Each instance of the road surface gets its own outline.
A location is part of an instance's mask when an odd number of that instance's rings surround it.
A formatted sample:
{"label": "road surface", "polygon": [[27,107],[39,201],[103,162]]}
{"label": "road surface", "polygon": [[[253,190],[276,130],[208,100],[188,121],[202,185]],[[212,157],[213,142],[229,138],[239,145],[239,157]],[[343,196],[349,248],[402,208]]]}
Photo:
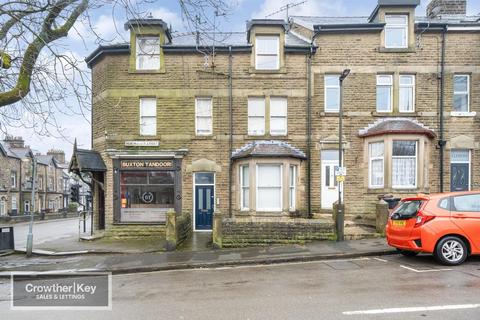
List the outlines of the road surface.
{"label": "road surface", "polygon": [[8,297],[9,281],[0,278],[0,313],[4,319],[72,319],[218,319],[324,319],[328,320],[343,319],[387,319],[391,320],[420,319],[465,320],[479,319],[480,309],[480,258],[472,258],[460,267],[448,268],[439,265],[429,256],[408,258],[398,255],[383,257],[370,257],[357,259],[261,266],[159,272],[113,276],[113,311],[10,311]]}

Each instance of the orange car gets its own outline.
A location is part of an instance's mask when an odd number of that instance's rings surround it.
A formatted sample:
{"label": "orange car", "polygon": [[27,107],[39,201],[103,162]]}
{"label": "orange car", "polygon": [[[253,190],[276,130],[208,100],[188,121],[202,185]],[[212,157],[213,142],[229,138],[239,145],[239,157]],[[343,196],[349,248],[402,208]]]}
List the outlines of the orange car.
{"label": "orange car", "polygon": [[386,236],[389,245],[394,247],[406,256],[414,256],[421,252],[426,253],[433,253],[439,262],[448,265],[458,265],[464,262],[469,255],[480,254],[480,191],[471,191],[469,192],[457,192],[427,195],[420,195],[416,197],[402,199],[389,218],[386,229]]}

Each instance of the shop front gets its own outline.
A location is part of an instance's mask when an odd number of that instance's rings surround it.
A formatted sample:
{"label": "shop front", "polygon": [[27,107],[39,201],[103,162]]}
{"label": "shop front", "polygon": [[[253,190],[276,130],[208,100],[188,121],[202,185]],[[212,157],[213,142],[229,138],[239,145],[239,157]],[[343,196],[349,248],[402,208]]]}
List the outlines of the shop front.
{"label": "shop front", "polygon": [[175,210],[175,212],[181,212],[182,191],[181,190],[181,159],[115,159],[113,163],[114,165],[114,223],[127,223],[162,224],[166,223],[166,213],[170,210]]}

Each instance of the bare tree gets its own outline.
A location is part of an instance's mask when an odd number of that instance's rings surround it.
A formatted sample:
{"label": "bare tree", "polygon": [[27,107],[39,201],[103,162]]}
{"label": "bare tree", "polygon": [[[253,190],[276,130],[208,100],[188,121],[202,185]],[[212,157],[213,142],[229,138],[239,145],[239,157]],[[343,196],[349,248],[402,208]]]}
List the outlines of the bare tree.
{"label": "bare tree", "polygon": [[[112,14],[112,20],[119,11],[125,19],[144,18],[148,16],[148,8],[157,3],[161,5],[164,0],[10,0],[0,3],[0,130],[6,131],[8,127],[24,127],[34,129],[37,134],[42,135],[63,136],[57,118],[58,114],[73,115],[83,115],[88,122],[89,118],[91,87],[90,75],[81,57],[77,56],[70,47],[66,38],[69,33],[76,33],[81,37],[95,38],[95,43],[106,44],[113,39],[103,39],[93,27],[92,18],[96,11],[108,9]],[[235,0],[178,0],[181,9],[185,29],[200,32],[208,32],[215,31],[215,18],[231,12]],[[88,36],[78,30],[78,25],[88,32]],[[122,34],[119,27],[117,33]]]}

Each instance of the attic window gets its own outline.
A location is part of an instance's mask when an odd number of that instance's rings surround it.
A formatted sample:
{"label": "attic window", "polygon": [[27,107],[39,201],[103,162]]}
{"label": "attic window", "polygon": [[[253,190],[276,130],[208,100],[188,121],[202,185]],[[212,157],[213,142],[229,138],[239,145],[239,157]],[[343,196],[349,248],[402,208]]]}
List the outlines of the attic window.
{"label": "attic window", "polygon": [[159,37],[137,37],[136,44],[136,70],[158,70],[160,67],[160,42]]}
{"label": "attic window", "polygon": [[278,70],[280,65],[279,58],[279,36],[256,36],[255,47],[255,55],[256,53],[255,62],[255,68],[258,70]]}
{"label": "attic window", "polygon": [[385,30],[385,48],[408,48],[408,15],[385,15],[385,22],[386,23]]}

